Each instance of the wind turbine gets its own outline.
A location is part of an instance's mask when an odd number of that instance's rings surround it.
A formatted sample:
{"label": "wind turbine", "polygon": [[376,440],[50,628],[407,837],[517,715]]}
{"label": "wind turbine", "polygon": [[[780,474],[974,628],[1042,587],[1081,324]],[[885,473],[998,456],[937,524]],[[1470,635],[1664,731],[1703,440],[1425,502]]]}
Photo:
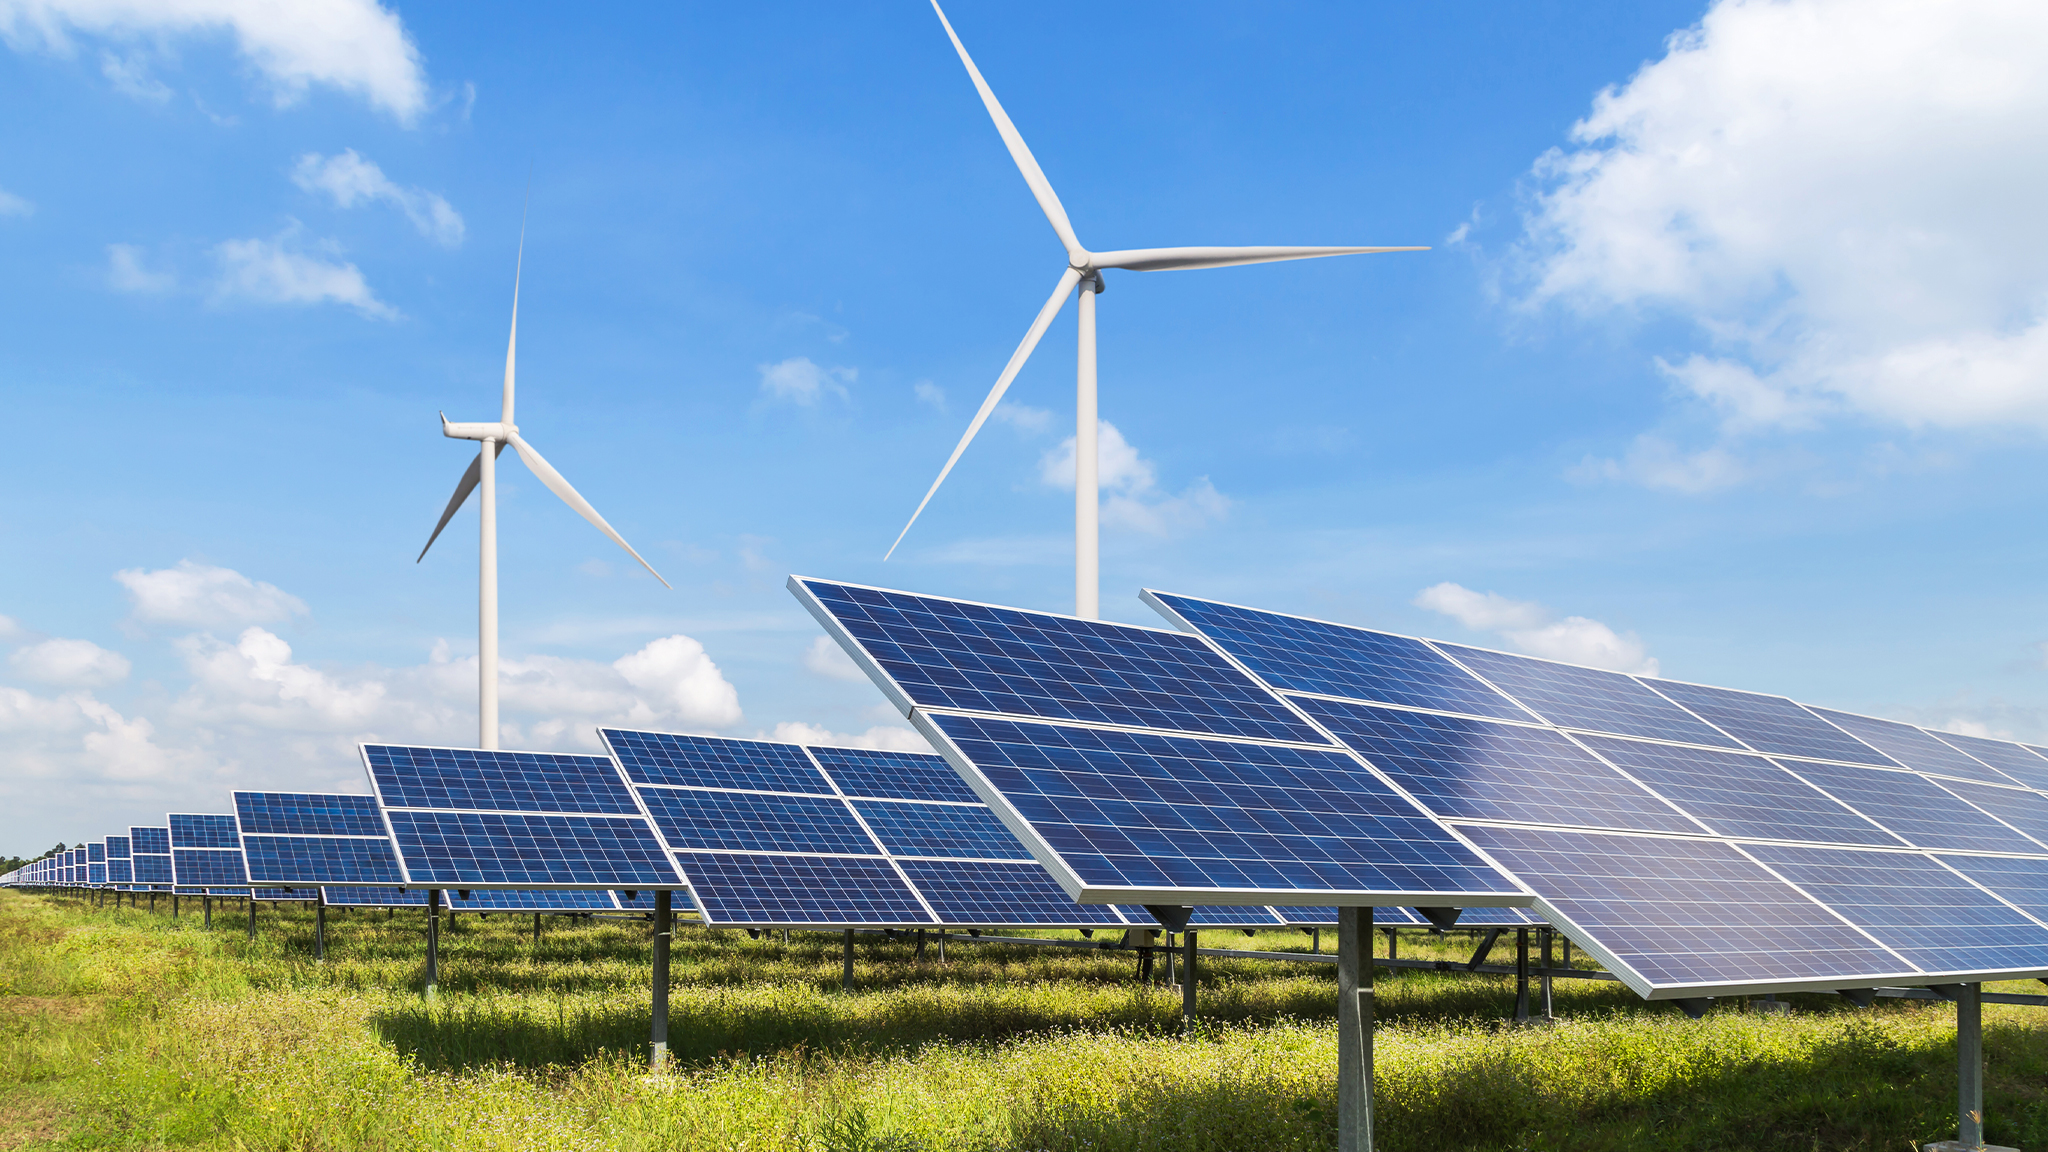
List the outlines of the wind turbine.
{"label": "wind turbine", "polygon": [[1093,252],[1082,245],[1055,191],[935,0],[931,3],[1012,157],[1067,253],[1068,266],[926,495],[884,558],[892,555],[1007,390],[1069,295],[1080,288],[1076,418],[1075,615],[1089,619],[1099,618],[1099,568],[1096,331],[1095,299],[1104,289],[1102,272],[1112,269],[1139,271],[1189,270],[1356,254],[1427,250],[1425,246],[1387,247],[1314,247],[1292,246],[1146,248]]}
{"label": "wind turbine", "polygon": [[523,229],[522,225],[504,379],[500,422],[451,422],[441,413],[441,428],[445,437],[481,441],[477,457],[468,466],[416,563],[420,561],[473,490],[480,488],[479,717],[479,746],[485,749],[498,748],[498,611],[495,459],[509,443],[531,472],[556,495],[636,559],[667,588],[669,583],[521,436],[514,420],[517,313],[520,271],[523,266]]}

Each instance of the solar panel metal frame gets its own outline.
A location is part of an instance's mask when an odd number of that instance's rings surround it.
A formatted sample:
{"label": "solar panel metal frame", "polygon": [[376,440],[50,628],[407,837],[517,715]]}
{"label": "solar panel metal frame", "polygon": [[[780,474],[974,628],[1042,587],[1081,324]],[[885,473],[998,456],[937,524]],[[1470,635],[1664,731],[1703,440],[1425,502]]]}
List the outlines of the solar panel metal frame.
{"label": "solar panel metal frame", "polygon": [[[1225,905],[1283,906],[1276,901],[1298,894],[1300,905],[1511,907],[1529,907],[1534,894],[1376,770],[1324,731],[1325,744],[1133,727],[1017,715],[979,713],[917,705],[812,591],[806,577],[791,575],[786,586],[811,615],[958,773],[1076,902],[1176,906]],[[1170,737],[1195,741],[1330,753],[1350,761],[1391,789],[1421,819],[1492,868],[1506,892],[1385,891],[1091,886],[1063,858],[932,719],[934,715],[993,720],[1049,728]],[[1118,623],[1116,627],[1194,637],[1311,731],[1322,731],[1293,704],[1201,633]],[[928,598],[1007,612],[1025,610],[947,597]],[[919,595],[846,582],[818,580],[823,583],[881,593]],[[1026,612],[1030,615],[1059,617],[1063,614]]]}
{"label": "solar panel metal frame", "polygon": [[[368,842],[382,849],[398,877],[404,874],[398,870],[397,854],[375,795],[365,794],[233,790],[231,799],[235,806],[246,872],[252,884],[267,888],[314,889],[331,884],[346,884],[350,886],[378,886],[387,882],[382,880],[366,881],[355,878],[317,874],[317,869],[302,875],[284,875],[268,872],[259,876],[249,851],[250,840],[279,841],[315,840],[349,842]],[[383,830],[376,834],[306,832],[249,831],[242,820],[243,797],[304,797],[320,799],[359,799],[369,802],[370,817]]]}
{"label": "solar panel metal frame", "polygon": [[[1549,899],[1539,895],[1531,911],[1557,926],[1637,993],[1649,999],[1709,997],[1764,991],[1823,990],[1870,987],[1876,984],[1939,984],[1965,981],[2048,978],[2048,921],[2030,914],[2013,901],[2001,896],[1992,886],[1939,863],[1944,856],[1983,858],[1987,853],[1963,849],[1873,845],[1826,841],[1791,841],[1711,834],[1688,834],[1574,827],[1449,817],[1439,817],[1452,826],[1483,827],[1594,836],[1631,836],[1643,839],[1725,844],[1738,852],[1766,874],[1891,955],[1899,958],[1898,972],[1858,972],[1853,974],[1802,979],[1767,979],[1726,982],[1655,983],[1601,941],[1598,935],[1575,922]],[[1966,885],[1977,888],[2045,931],[2041,942],[2045,948],[2042,967],[2014,967],[1991,970],[1972,969],[1938,972],[1922,971],[1834,907],[1810,894],[1743,849],[1745,844],[1778,848],[1821,848],[1890,853],[1929,860],[1958,876]],[[1759,756],[1795,773],[1802,759],[1781,754],[1767,754],[1747,749],[1743,741],[1728,734],[1740,747],[1733,749],[1644,736],[1639,734],[1576,728],[1547,723],[1541,726],[1568,733],[1585,732],[1676,748],[1698,748],[1721,753],[1739,752],[1747,756]],[[1145,602],[1169,619],[1201,635],[1200,630],[1148,590],[1141,595]],[[1975,784],[1979,782],[1915,769],[1891,769],[1938,786],[1943,779],[1963,779]],[[1815,761],[1810,763],[1875,772],[1887,771],[1872,765],[1850,761]],[[1374,706],[1429,713],[1440,710],[1370,701]],[[1475,671],[1474,675],[1518,704],[1526,704],[1513,694]],[[1890,833],[1888,826],[1842,799],[1836,800]],[[1247,668],[1245,672],[1284,700],[1290,694],[1273,687]],[[1720,732],[1719,728],[1673,700],[1672,704]],[[1834,726],[1827,718],[1802,704],[1798,705],[1822,723]],[[2048,851],[2039,856],[2008,853],[2010,859],[2048,859]],[[1485,717],[1470,717],[1469,713],[1442,712],[1447,715],[1480,719],[1498,723],[1512,723]],[[1290,614],[1264,609],[1248,608],[1254,612],[1284,617]],[[1995,814],[1987,812],[1986,817],[1991,823],[2006,826]],[[1645,786],[1650,793],[1670,802],[1657,788]],[[1674,802],[1673,807],[1680,812],[1692,812],[1684,804]],[[1505,871],[1519,875],[1515,868],[1503,865]],[[1853,733],[1843,730],[1845,735],[1857,740]],[[1351,697],[1332,697],[1351,702]],[[1357,625],[1337,625],[1354,629]],[[1195,601],[1200,597],[1182,597]]]}
{"label": "solar panel metal frame", "polygon": [[[609,764],[624,791],[638,804],[638,797],[617,761],[607,754],[524,752],[520,750],[487,750],[448,746],[362,742],[357,747],[403,879],[400,887],[424,890],[505,890],[688,891],[663,838],[643,806],[632,814],[602,813],[551,813],[540,810],[494,809],[418,808],[388,805],[368,751],[373,746],[471,753],[483,751],[514,754],[551,755],[575,755],[603,760]],[[656,881],[643,884],[499,882],[492,881],[430,882],[413,878],[403,847],[391,820],[392,811],[452,814],[525,814],[581,820],[601,818],[635,820],[642,824],[662,858],[678,874],[674,884]]]}
{"label": "solar panel metal frame", "polygon": [[[559,914],[619,910],[623,906],[613,890],[576,888],[543,890],[527,889],[478,889],[493,896],[514,897],[531,894],[536,898],[527,903],[512,902],[485,907],[478,899],[462,900],[457,891],[443,888],[443,910],[453,912],[524,914],[528,913]],[[323,903],[330,907],[380,909],[425,908],[429,888],[408,889],[393,885],[320,885],[319,889]],[[569,907],[554,897],[590,896],[592,900],[590,908]]]}

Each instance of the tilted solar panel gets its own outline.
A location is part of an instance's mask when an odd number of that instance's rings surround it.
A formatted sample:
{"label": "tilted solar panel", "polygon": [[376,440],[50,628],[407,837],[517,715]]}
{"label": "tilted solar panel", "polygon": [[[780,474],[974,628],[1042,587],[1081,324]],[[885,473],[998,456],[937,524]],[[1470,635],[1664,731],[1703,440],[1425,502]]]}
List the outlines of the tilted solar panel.
{"label": "tilted solar panel", "polygon": [[106,866],[108,870],[108,882],[113,884],[124,885],[134,882],[131,859],[124,858],[109,860]]}
{"label": "tilted solar panel", "polygon": [[248,889],[249,881],[235,816],[226,814],[171,813],[167,817],[169,836],[172,880],[176,891],[193,890],[194,894],[213,889]]}
{"label": "tilted solar panel", "polygon": [[130,859],[130,837],[123,835],[110,835],[105,838],[104,843],[108,861]]}
{"label": "tilted solar panel", "polygon": [[[458,891],[443,891],[443,908],[457,912],[498,912],[511,913],[609,911],[617,910],[621,906],[611,891],[584,889],[524,890],[473,890],[465,900]],[[384,886],[341,886],[321,886],[322,901],[332,907],[384,908],[423,907],[427,904],[427,889],[406,889]]]}
{"label": "tilted solar panel", "polygon": [[407,887],[473,889],[509,888],[676,889],[685,885],[615,763],[604,756],[364,744],[361,753],[398,854],[403,881]]}
{"label": "tilted solar panel", "polygon": [[2048,760],[2026,746],[2014,742],[1942,732],[1930,733],[1950,746],[1994,768],[2025,787],[2039,791],[2048,790]]}
{"label": "tilted solar panel", "polygon": [[86,882],[93,885],[103,885],[108,882],[106,862],[95,864],[88,864]]}
{"label": "tilted solar panel", "polygon": [[1918,771],[2001,784],[2018,783],[2010,777],[1943,742],[1927,732],[1904,723],[1809,706],[1810,711],[1856,736],[1862,741],[1886,753],[1895,761]]}
{"label": "tilted solar panel", "polygon": [[1725,748],[1740,747],[1734,740],[1626,674],[1452,644],[1439,643],[1435,646],[1552,724],[1569,729],[1611,733]]}
{"label": "tilted solar panel", "polygon": [[1889,767],[1899,766],[1893,760],[1787,698],[1644,677],[1642,682],[1758,752]]}
{"label": "tilted solar panel", "polygon": [[390,837],[372,795],[237,791],[233,793],[244,854],[252,883],[279,886],[317,886],[327,884],[375,885],[400,883],[402,878]]}
{"label": "tilted solar panel", "polygon": [[1579,738],[1586,747],[1690,813],[1713,832],[1730,837],[1903,847],[1903,841],[1763,756],[1589,735]]}
{"label": "tilted solar panel", "polygon": [[88,843],[86,847],[87,857],[87,863],[105,863],[106,857],[104,841]]}
{"label": "tilted solar panel", "polygon": [[2039,854],[2048,849],[1955,796],[1931,779],[1907,771],[1873,769],[1788,760],[1783,765],[1804,779],[1917,847],[1963,851]]}

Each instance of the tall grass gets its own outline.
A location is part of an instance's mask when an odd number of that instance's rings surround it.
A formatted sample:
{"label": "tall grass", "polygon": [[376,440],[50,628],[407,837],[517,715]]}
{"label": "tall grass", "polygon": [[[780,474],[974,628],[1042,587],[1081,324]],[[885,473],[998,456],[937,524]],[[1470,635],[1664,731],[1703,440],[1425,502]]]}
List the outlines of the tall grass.
{"label": "tall grass", "polygon": [[[1334,981],[1327,966],[1206,960],[1201,975],[1202,1025],[1183,1031],[1174,992],[1135,981],[1130,954],[996,945],[956,945],[945,964],[913,960],[909,943],[862,936],[852,991],[840,991],[838,939],[683,929],[672,964],[671,1073],[646,1071],[648,940],[643,924],[552,925],[536,946],[524,917],[465,918],[446,935],[438,999],[420,998],[420,916],[333,915],[326,964],[310,961],[310,915],[264,908],[253,944],[237,918],[218,916],[210,934],[193,917],[85,907],[75,899],[0,893],[0,1148],[31,1130],[92,1148],[383,1149],[1165,1150],[1318,1149],[1334,1146]],[[1800,996],[1790,1017],[1718,1010],[1697,1021],[1607,983],[1559,981],[1555,1025],[1514,1027],[1511,983],[1499,978],[1381,970],[1376,1082],[1380,1146],[1390,1149],[1890,1149],[1954,1134],[1953,1012],[1944,1005],[1890,1000],[1865,1011],[1834,997]],[[1986,1007],[1990,1139],[2048,1146],[2048,1021],[2037,1008]],[[1403,953],[1463,958],[1464,942],[1403,938]],[[1301,948],[1303,937],[1274,932],[1244,945]]]}

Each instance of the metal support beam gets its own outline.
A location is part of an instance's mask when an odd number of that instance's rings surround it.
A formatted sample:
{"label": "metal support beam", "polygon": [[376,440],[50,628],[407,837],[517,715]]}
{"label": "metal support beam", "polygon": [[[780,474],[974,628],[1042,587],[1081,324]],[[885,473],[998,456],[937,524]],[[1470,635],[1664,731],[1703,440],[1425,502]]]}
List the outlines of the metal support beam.
{"label": "metal support beam", "polygon": [[248,903],[247,941],[254,944],[256,933],[256,913],[257,903],[252,896]]}
{"label": "metal support beam", "polygon": [[854,976],[854,943],[855,933],[853,929],[849,928],[844,931],[843,956],[842,991],[850,991]]}
{"label": "metal support beam", "polygon": [[327,907],[324,900],[324,890],[316,889],[315,903],[315,929],[314,954],[316,961],[324,963],[326,947],[326,915]]}
{"label": "metal support beam", "polygon": [[922,962],[924,958],[927,944],[927,931],[923,928],[918,928],[915,943],[914,961]]}
{"label": "metal support beam", "polygon": [[542,914],[535,911],[533,923],[533,941],[536,949],[540,942],[542,927]]}
{"label": "metal support beam", "polygon": [[1182,999],[1181,1018],[1184,1026],[1191,1026],[1197,1017],[1197,943],[1198,933],[1191,928],[1183,933],[1182,986]]}
{"label": "metal support beam", "polygon": [[655,895],[652,977],[651,1042],[650,1067],[656,1071],[664,1070],[668,1060],[668,1040],[670,973],[670,954],[673,931],[671,891],[659,889]]}
{"label": "metal support beam", "polygon": [[1372,1101],[1373,963],[1371,940],[1373,911],[1369,908],[1340,907],[1338,931],[1338,1072],[1339,1152],[1372,1152]]}
{"label": "metal support beam", "polygon": [[1959,1089],[1959,1141],[1964,1147],[1975,1148],[1983,1144],[1983,1106],[1982,1091],[1983,1059],[1981,1021],[1981,983],[1964,984],[1956,998]]}
{"label": "metal support beam", "polygon": [[427,928],[427,948],[425,994],[428,999],[434,999],[437,993],[438,977],[438,949],[442,892],[438,889],[430,889],[428,895]]}
{"label": "metal support beam", "polygon": [[1540,977],[1542,1017],[1546,1021],[1554,1021],[1552,977],[1547,972],[1552,968],[1552,948],[1555,933],[1548,926],[1541,929],[1541,967],[1545,973]]}
{"label": "metal support beam", "polygon": [[1465,966],[1468,971],[1477,971],[1485,961],[1494,945],[1504,930],[1498,927],[1486,929],[1472,957]]}
{"label": "metal support beam", "polygon": [[1396,929],[1389,928],[1384,930],[1388,940],[1389,948],[1388,959],[1398,959],[1398,934]]}
{"label": "metal support beam", "polygon": [[1529,928],[1519,926],[1516,930],[1517,955],[1516,960],[1516,999],[1515,1018],[1518,1023],[1526,1023],[1530,1016],[1529,953]]}

